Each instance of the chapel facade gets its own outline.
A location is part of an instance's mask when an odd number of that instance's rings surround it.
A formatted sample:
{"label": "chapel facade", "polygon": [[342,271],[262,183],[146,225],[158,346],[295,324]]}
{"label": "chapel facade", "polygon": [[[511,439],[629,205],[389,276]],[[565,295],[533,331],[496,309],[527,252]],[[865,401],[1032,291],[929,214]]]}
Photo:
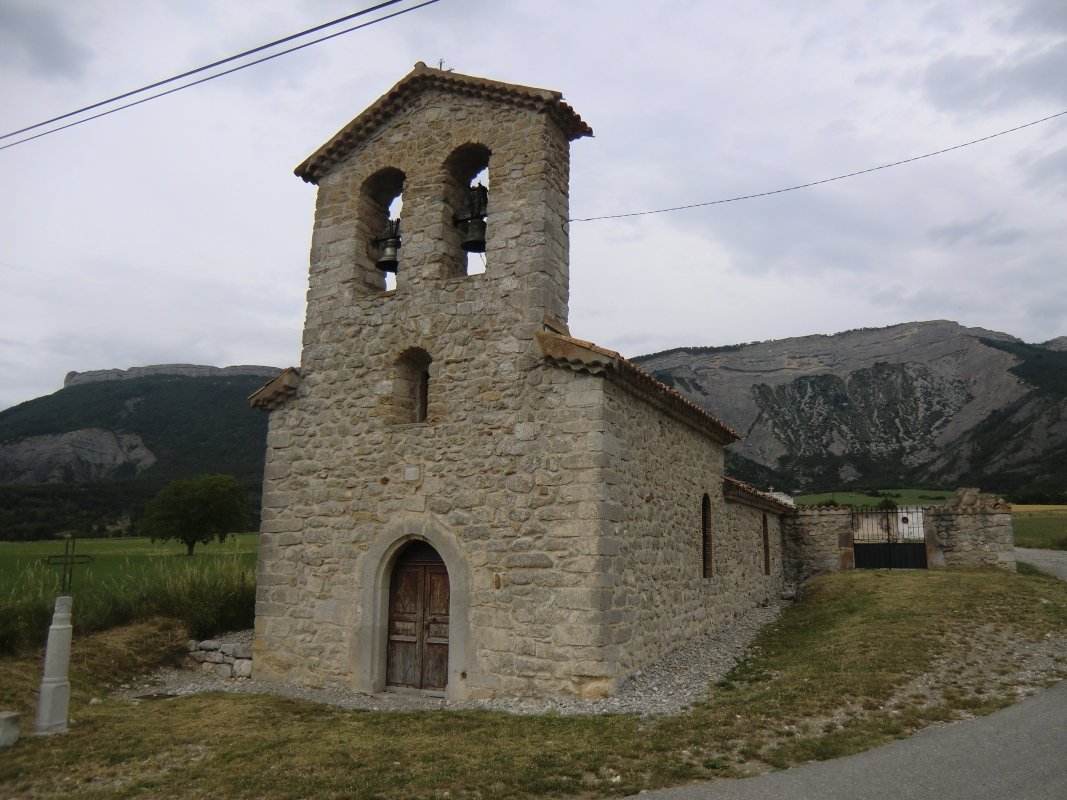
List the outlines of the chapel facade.
{"label": "chapel facade", "polygon": [[[723,475],[723,450],[738,434],[616,353],[571,337],[568,327],[568,195],[570,142],[593,133],[559,93],[436,70],[421,64],[295,170],[318,187],[301,367],[285,371],[249,399],[270,412],[258,569],[253,674],[256,679],[365,691],[409,691],[460,699],[505,696],[604,697],[653,659],[777,596],[783,587],[782,517],[791,507]],[[471,180],[488,168],[483,260],[468,251]],[[388,241],[397,240],[395,288],[387,287],[380,267]],[[402,197],[398,232],[389,219],[390,204]]]}

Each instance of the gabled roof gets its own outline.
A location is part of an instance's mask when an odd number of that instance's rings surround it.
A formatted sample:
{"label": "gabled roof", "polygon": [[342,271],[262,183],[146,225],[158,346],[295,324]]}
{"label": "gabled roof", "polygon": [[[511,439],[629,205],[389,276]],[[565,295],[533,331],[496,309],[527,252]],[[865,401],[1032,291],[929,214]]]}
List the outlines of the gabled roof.
{"label": "gabled roof", "polygon": [[746,505],[775,514],[792,513],[796,512],[796,506],[787,503],[771,494],[759,491],[750,485],[724,475],[723,482],[723,494],[726,501]]}
{"label": "gabled roof", "polygon": [[562,98],[562,94],[554,91],[506,83],[432,68],[420,61],[416,63],[413,70],[384,95],[349,123],[294,170],[306,182],[315,183],[331,168],[391,117],[398,113],[417,93],[432,89],[437,89],[460,95],[493,99],[536,110],[548,114],[570,140],[592,135],[592,130]]}
{"label": "gabled roof", "polygon": [[248,398],[249,405],[253,408],[259,408],[269,411],[275,409],[296,393],[300,380],[299,374],[294,367],[287,367]]}
{"label": "gabled roof", "polygon": [[741,436],[705,410],[620,356],[617,352],[598,347],[592,343],[548,331],[537,331],[535,335],[543,356],[556,366],[603,376],[637,397],[723,445],[739,440]]}

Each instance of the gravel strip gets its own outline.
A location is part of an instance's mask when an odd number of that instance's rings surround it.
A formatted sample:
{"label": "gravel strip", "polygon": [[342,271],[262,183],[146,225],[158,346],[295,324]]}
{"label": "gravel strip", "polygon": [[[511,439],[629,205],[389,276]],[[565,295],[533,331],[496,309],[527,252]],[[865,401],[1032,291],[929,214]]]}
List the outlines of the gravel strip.
{"label": "gravel strip", "polygon": [[1030,564],[1045,572],[1067,581],[1067,551],[1023,548],[1015,548],[1015,556],[1017,561],[1022,561]]}
{"label": "gravel strip", "polygon": [[[163,669],[135,684],[124,685],[115,695],[135,702],[215,691],[238,693],[270,693],[343,708],[381,711],[487,709],[519,714],[539,714],[554,712],[565,715],[582,715],[635,713],[646,717],[678,714],[705,696],[711,684],[722,679],[748,648],[762,627],[777,619],[787,603],[780,603],[749,611],[721,630],[690,640],[628,679],[611,698],[599,700],[502,699],[447,702],[442,699],[388,692],[369,695],[345,689],[317,689],[243,679],[224,679],[192,669]],[[220,642],[248,643],[252,638],[252,631],[242,631],[215,637]]]}

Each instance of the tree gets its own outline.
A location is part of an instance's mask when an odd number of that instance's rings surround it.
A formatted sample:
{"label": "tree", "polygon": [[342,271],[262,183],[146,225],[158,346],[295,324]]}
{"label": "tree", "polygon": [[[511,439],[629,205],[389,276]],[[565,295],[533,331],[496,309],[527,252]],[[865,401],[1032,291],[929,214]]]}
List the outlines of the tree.
{"label": "tree", "polygon": [[179,540],[187,546],[189,556],[193,555],[194,545],[198,542],[206,544],[216,537],[222,543],[228,533],[244,532],[246,503],[244,488],[231,475],[204,475],[193,479],[174,481],[158,493],[146,506],[144,515],[138,523],[138,531],[156,541]]}

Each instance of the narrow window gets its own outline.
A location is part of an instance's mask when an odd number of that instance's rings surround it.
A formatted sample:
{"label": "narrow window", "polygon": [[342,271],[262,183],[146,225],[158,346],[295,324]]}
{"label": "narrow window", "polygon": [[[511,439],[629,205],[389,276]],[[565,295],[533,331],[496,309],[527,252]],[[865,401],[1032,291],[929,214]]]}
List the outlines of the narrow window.
{"label": "narrow window", "polygon": [[711,521],[711,504],[709,495],[705,493],[702,500],[701,519],[702,547],[702,576],[707,579],[714,576],[714,551]]}
{"label": "narrow window", "polygon": [[401,424],[424,423],[428,421],[431,358],[426,351],[420,348],[410,348],[400,355],[395,365],[392,377],[393,390],[390,396],[383,398],[383,402],[393,406],[392,422]]}
{"label": "narrow window", "polygon": [[770,545],[769,534],[768,517],[765,512],[762,516],[762,533],[763,551],[764,571],[765,575],[771,575],[770,552]]}
{"label": "narrow window", "polygon": [[428,406],[429,378],[429,364],[421,366],[418,376],[416,391],[415,423],[425,422],[427,418]]}

